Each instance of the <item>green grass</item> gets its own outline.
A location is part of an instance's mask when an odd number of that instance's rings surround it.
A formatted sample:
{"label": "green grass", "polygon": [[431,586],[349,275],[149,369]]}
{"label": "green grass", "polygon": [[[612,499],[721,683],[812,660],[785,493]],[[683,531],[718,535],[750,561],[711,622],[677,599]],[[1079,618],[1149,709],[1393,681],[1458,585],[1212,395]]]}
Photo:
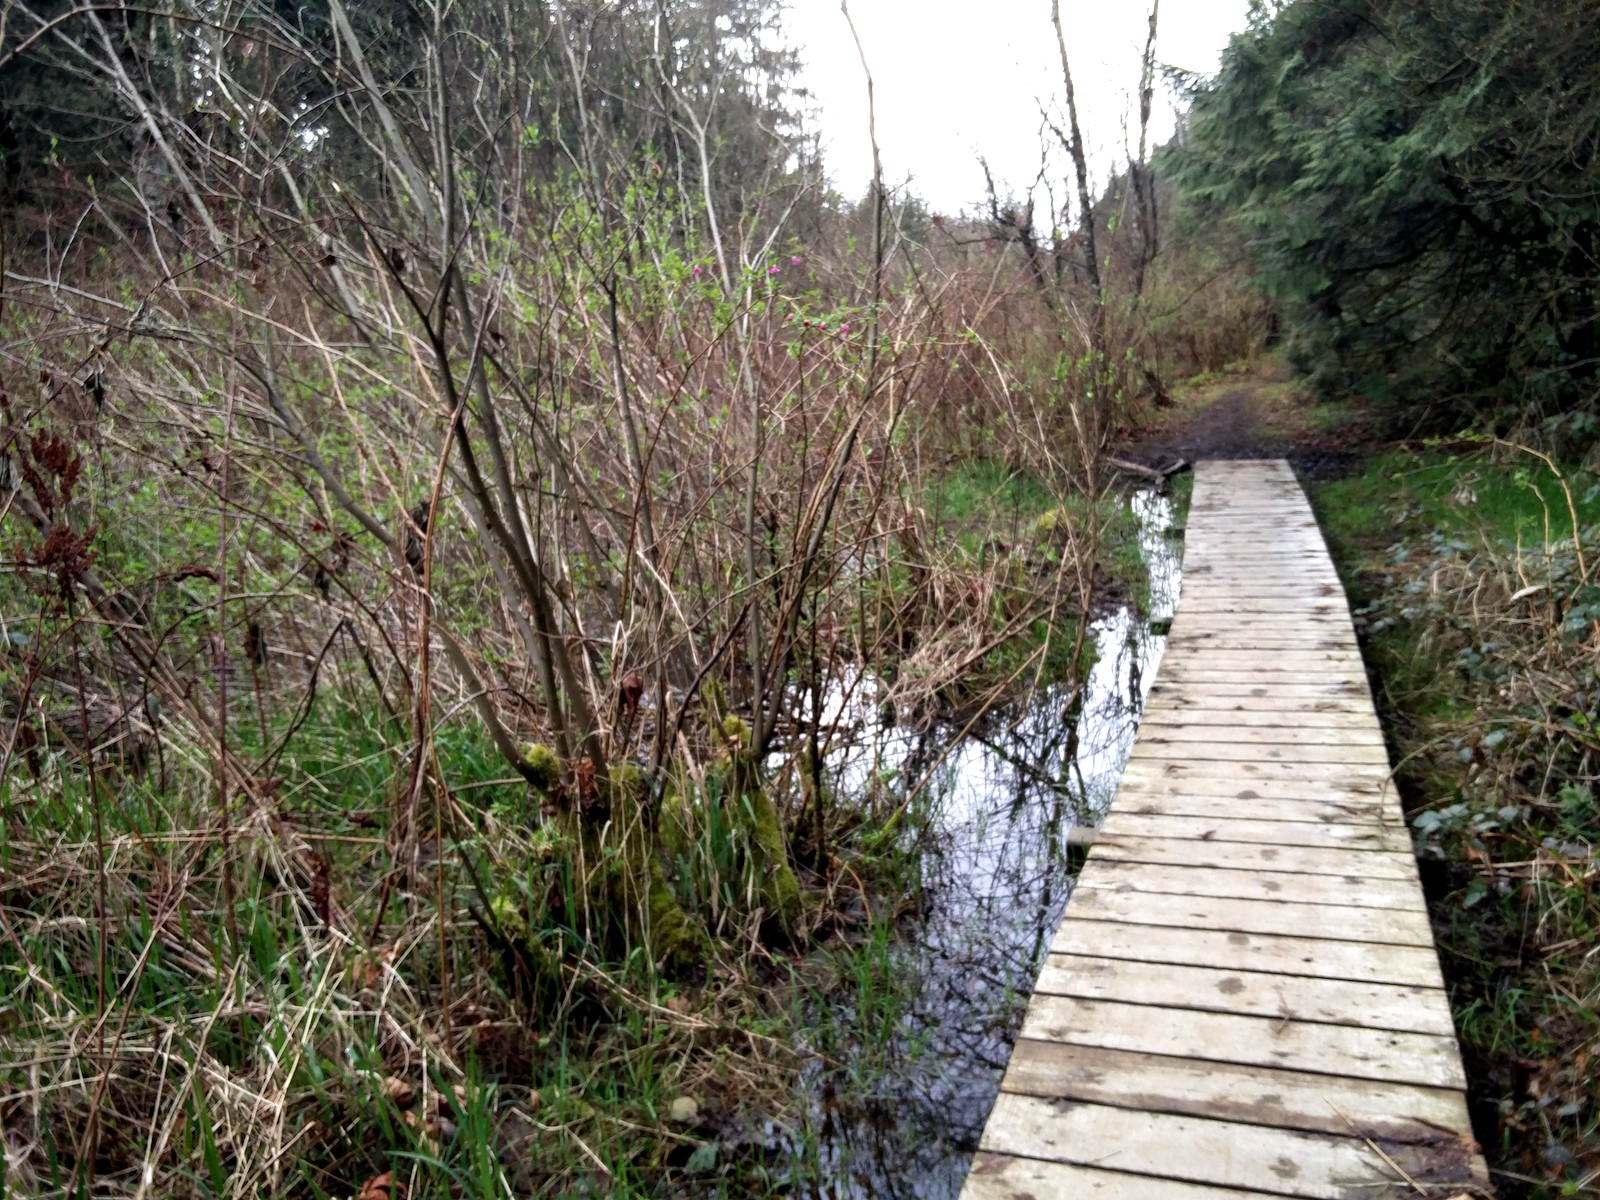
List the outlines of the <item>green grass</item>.
{"label": "green grass", "polygon": [[[1356,477],[1320,485],[1316,490],[1319,515],[1332,535],[1358,539],[1398,537],[1417,532],[1481,536],[1530,545],[1571,540],[1572,523],[1561,481],[1545,463],[1507,450],[1498,450],[1499,461],[1491,459],[1486,451],[1458,455],[1437,450],[1395,450],[1373,458]],[[1563,471],[1581,526],[1600,522],[1600,486],[1579,467]]]}
{"label": "green grass", "polygon": [[1035,521],[1054,506],[1053,495],[1044,480],[1024,471],[1010,469],[994,461],[982,460],[957,466],[933,485],[922,503],[937,530],[955,535],[963,549],[977,555],[992,538],[1011,541],[1024,537]]}

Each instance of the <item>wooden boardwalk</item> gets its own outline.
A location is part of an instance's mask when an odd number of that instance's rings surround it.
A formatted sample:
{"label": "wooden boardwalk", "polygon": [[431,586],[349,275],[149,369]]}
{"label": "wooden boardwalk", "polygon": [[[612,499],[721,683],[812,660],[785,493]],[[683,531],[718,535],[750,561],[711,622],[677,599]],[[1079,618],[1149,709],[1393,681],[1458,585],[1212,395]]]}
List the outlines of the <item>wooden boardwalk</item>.
{"label": "wooden boardwalk", "polygon": [[1461,1064],[1420,885],[1344,595],[1305,497],[1284,461],[1203,462],[1196,470],[1177,616],[1126,773],[1051,946],[963,1193],[964,1200],[1085,1197],[1125,1200],[1486,1195],[1484,1166],[1470,1131]]}

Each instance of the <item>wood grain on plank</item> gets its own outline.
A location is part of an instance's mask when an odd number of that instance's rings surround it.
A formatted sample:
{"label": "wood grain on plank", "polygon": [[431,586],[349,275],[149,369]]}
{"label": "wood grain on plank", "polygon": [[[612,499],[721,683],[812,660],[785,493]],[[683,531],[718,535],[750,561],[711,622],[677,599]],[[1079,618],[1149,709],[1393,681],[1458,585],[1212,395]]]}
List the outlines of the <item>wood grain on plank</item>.
{"label": "wood grain on plank", "polygon": [[1034,993],[1262,1017],[1346,1025],[1426,1034],[1440,1038],[1453,1038],[1454,1031],[1445,994],[1430,988],[1323,979],[1256,972],[1076,956],[1048,955]]}
{"label": "wood grain on plank", "polygon": [[[1387,1163],[1362,1138],[1334,1136],[1187,1116],[1087,1104],[1061,1105],[1042,1098],[1001,1092],[983,1136],[982,1149],[1228,1187],[1254,1188],[1272,1194],[1334,1200],[1376,1195],[1375,1188],[1399,1181]],[[1467,1154],[1446,1159],[1432,1144],[1423,1147],[1394,1143],[1382,1147],[1392,1161],[1419,1183],[1462,1182],[1471,1179]]]}
{"label": "wood grain on plank", "polygon": [[1284,904],[1340,904],[1376,908],[1424,908],[1424,898],[1417,881],[1409,879],[1381,879],[1188,866],[1168,866],[1116,861],[1094,855],[1074,886],[1078,888],[1111,888],[1128,891],[1274,900]]}
{"label": "wood grain on plank", "polygon": [[1378,821],[1374,823],[1295,821],[1293,808],[1281,808],[1272,820],[1235,816],[1205,817],[1141,811],[1132,806],[1118,805],[1102,825],[1104,836],[1190,837],[1206,841],[1260,842],[1270,845],[1322,846],[1410,853],[1412,846],[1409,834],[1397,823]]}
{"label": "wood grain on plank", "polygon": [[1314,938],[1078,920],[1069,916],[1059,927],[1051,943],[1050,952],[1213,967],[1436,988],[1443,988],[1437,957],[1432,948],[1326,940]]}
{"label": "wood grain on plank", "polygon": [[1263,1200],[1260,1192],[1208,1187],[1143,1175],[1108,1171],[1093,1167],[980,1151],[974,1158],[961,1196],[963,1200],[1044,1200],[1058,1197],[1079,1200]]}
{"label": "wood grain on plank", "polygon": [[1224,1069],[1210,1062],[1067,1044],[1020,1040],[1001,1087],[1012,1093],[1090,1102],[1343,1135],[1353,1133],[1389,1140],[1428,1142],[1438,1137],[1440,1130],[1465,1129],[1469,1123],[1464,1099],[1458,1090],[1345,1078],[1306,1072],[1232,1065]]}
{"label": "wood grain on plank", "polygon": [[1115,861],[1263,870],[1304,874],[1409,880],[1416,877],[1415,863],[1409,856],[1378,851],[1335,848],[1262,845],[1258,843],[1143,837],[1120,835],[1095,840],[1093,855]]}
{"label": "wood grain on plank", "polygon": [[1432,947],[1432,934],[1425,909],[1382,909],[1349,905],[1291,906],[1272,900],[1212,897],[1089,888],[1073,896],[1070,919],[1119,921],[1125,923],[1296,936],[1314,928],[1319,938],[1362,943],[1380,943]]}

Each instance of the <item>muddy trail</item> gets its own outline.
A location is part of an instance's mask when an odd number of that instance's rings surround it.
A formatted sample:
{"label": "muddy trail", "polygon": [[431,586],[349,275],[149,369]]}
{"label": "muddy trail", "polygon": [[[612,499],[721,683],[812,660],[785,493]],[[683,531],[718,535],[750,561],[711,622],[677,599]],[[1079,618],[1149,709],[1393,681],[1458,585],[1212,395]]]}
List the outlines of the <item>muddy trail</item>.
{"label": "muddy trail", "polygon": [[1318,406],[1309,401],[1282,364],[1270,362],[1245,373],[1230,374],[1192,388],[1156,413],[1156,419],[1143,430],[1132,432],[1120,445],[1116,456],[1160,471],[1180,460],[1286,458],[1303,479],[1318,480],[1344,478],[1374,448],[1365,424],[1351,420],[1348,407]]}

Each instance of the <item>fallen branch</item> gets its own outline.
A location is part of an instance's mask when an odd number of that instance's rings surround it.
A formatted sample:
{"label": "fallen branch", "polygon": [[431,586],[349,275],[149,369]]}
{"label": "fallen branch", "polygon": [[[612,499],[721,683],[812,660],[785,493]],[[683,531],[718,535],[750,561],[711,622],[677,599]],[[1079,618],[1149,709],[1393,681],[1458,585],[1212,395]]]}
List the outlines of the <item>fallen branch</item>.
{"label": "fallen branch", "polygon": [[1179,458],[1165,468],[1154,468],[1135,462],[1107,455],[1106,461],[1114,467],[1126,473],[1136,475],[1163,483],[1174,476],[1192,468],[1192,464],[1185,459]]}

